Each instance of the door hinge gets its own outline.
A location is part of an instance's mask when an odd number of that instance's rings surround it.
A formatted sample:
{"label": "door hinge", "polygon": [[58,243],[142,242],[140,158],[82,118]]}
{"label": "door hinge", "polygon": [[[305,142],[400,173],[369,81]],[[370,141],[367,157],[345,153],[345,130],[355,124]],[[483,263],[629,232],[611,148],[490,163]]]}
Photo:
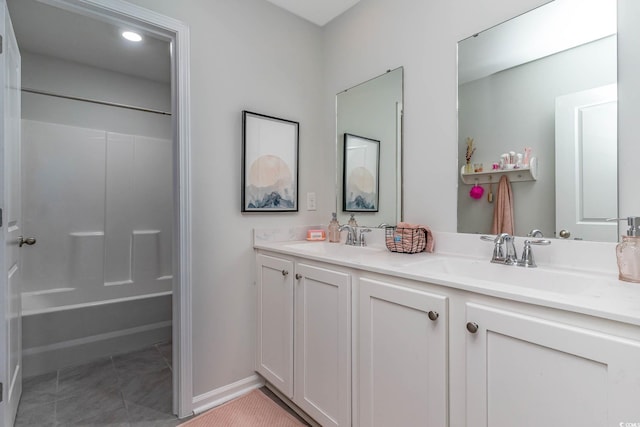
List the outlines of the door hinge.
{"label": "door hinge", "polygon": [[4,210],[0,209],[0,227],[2,227],[2,217],[3,211]]}
{"label": "door hinge", "polygon": [[3,400],[3,383],[0,383],[0,402],[4,401]]}
{"label": "door hinge", "polygon": [[4,53],[3,52],[3,37],[4,36],[0,35],[0,54]]}

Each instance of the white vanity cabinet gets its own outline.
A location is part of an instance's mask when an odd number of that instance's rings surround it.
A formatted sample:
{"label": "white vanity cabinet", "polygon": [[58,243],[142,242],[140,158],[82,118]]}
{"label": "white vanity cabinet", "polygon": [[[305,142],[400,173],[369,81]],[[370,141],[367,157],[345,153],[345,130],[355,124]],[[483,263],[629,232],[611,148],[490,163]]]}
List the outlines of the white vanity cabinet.
{"label": "white vanity cabinet", "polygon": [[640,422],[640,342],[603,333],[593,330],[490,306],[467,302],[466,307],[466,411],[467,427],[526,427],[579,425],[597,427],[626,425]]}
{"label": "white vanity cabinet", "polygon": [[350,426],[351,420],[351,274],[309,262],[297,262],[285,257],[257,254],[257,261],[257,321],[256,370],[297,405],[323,426]]}
{"label": "white vanity cabinet", "polygon": [[447,371],[448,300],[445,296],[399,285],[391,277],[380,280],[361,278],[358,284],[358,375],[357,386],[359,425],[364,427],[413,426],[447,427],[448,404]]}

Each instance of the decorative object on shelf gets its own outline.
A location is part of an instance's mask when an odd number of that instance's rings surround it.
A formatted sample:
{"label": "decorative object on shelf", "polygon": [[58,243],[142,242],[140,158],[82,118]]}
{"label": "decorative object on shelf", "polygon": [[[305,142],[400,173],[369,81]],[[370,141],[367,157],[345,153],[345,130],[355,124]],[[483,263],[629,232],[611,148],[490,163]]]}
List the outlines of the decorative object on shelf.
{"label": "decorative object on shelf", "polygon": [[505,175],[509,177],[510,182],[516,182],[533,181],[537,180],[538,173],[537,158],[532,157],[528,167],[517,168],[513,169],[507,169],[489,170],[477,173],[473,172],[469,173],[465,172],[465,167],[463,166],[460,171],[461,179],[464,184],[488,184],[493,179],[498,180],[500,176]]}
{"label": "decorative object on shelf", "polygon": [[298,211],[298,165],[299,143],[299,123],[243,110],[243,154],[242,177],[242,212],[275,212]]}
{"label": "decorative object on shelf", "polygon": [[345,133],[344,138],[343,211],[348,212],[379,212],[379,163],[380,141],[351,134]]}
{"label": "decorative object on shelf", "polygon": [[469,173],[473,172],[473,169],[471,163],[471,159],[476,149],[473,145],[474,143],[474,139],[467,136],[466,141],[467,146],[466,151],[466,163],[464,167],[464,169],[465,173]]}
{"label": "decorative object on shelf", "polygon": [[488,193],[487,198],[488,203],[493,203],[493,199],[492,184],[491,179],[492,181],[491,175],[489,178],[489,189]]}
{"label": "decorative object on shelf", "polygon": [[476,199],[480,199],[484,193],[484,188],[481,186],[476,182],[472,188],[470,190],[469,194],[471,198]]}

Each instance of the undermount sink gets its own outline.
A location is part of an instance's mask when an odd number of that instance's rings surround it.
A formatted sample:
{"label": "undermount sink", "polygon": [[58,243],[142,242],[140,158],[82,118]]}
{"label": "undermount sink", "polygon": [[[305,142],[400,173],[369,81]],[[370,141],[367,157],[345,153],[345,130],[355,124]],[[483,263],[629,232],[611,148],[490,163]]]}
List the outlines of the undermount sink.
{"label": "undermount sink", "polygon": [[375,253],[385,251],[387,250],[384,248],[369,246],[356,246],[346,245],[342,243],[331,243],[327,241],[309,241],[305,242],[298,242],[285,245],[289,249],[309,253],[321,254],[325,255],[332,254],[340,254]]}
{"label": "undermount sink", "polygon": [[440,258],[429,260],[419,264],[415,264],[406,266],[405,272],[445,275],[451,278],[455,277],[473,279],[552,292],[576,294],[582,293],[595,287],[607,285],[607,280],[578,272],[540,267],[536,268],[528,268],[492,263],[488,260],[470,259],[453,257],[449,258]]}

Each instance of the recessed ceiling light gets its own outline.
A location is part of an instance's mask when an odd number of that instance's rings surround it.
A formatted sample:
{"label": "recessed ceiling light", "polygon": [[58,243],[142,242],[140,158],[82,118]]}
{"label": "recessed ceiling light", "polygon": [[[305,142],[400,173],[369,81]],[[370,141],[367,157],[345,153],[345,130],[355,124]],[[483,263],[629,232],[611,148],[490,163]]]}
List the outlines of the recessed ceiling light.
{"label": "recessed ceiling light", "polygon": [[122,36],[126,39],[130,41],[136,42],[140,42],[142,39],[141,35],[140,35],[137,33],[129,31],[124,31],[122,34]]}

